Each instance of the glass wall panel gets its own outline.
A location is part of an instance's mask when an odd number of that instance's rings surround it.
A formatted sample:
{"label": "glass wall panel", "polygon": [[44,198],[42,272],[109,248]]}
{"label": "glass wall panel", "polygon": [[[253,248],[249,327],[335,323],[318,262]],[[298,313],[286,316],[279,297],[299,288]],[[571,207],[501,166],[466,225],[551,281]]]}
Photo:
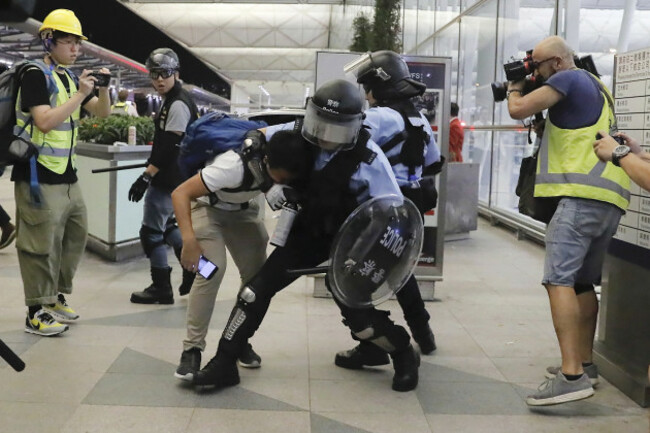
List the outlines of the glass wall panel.
{"label": "glass wall panel", "polygon": [[436,3],[435,26],[436,30],[438,30],[458,16],[460,12],[460,0],[437,0]]}
{"label": "glass wall panel", "polygon": [[433,43],[430,38],[435,30],[435,4],[436,0],[418,0],[417,32],[417,41],[418,47],[416,51],[416,55],[433,55]]}
{"label": "glass wall panel", "polygon": [[480,0],[462,0],[462,4],[461,7],[462,11],[464,11],[468,9],[468,8],[472,6]]}
{"label": "glass wall panel", "polygon": [[457,101],[458,77],[458,55],[459,33],[459,23],[457,22],[448,27],[437,35],[433,42],[433,56],[451,57],[452,61],[451,80],[451,101]]}
{"label": "glass wall panel", "polygon": [[490,198],[490,188],[492,173],[492,139],[493,131],[476,130],[470,127],[465,129],[465,137],[464,141],[463,152],[468,151],[468,158],[464,161],[479,163],[479,201],[483,204],[488,205]]}
{"label": "glass wall panel", "polygon": [[[496,79],[500,82],[506,81],[503,65],[517,59],[521,59],[526,55],[526,51],[531,50],[540,41],[554,32],[554,18],[555,0],[501,0],[499,6],[499,14]],[[506,101],[495,104],[495,124],[507,125],[512,124],[521,124],[509,117]]]}
{"label": "glass wall panel", "polygon": [[494,81],[495,61],[496,56],[497,0],[491,0],[469,15],[461,17],[460,32],[458,98],[452,100],[458,103],[461,110],[460,118],[464,120],[468,125],[477,126],[493,125],[493,100],[490,83]]}
{"label": "glass wall panel", "polygon": [[402,18],[402,38],[403,52],[408,53],[414,52],[417,46],[418,26],[418,0],[404,0],[402,9],[403,13]]}
{"label": "glass wall panel", "polygon": [[490,207],[511,212],[518,213],[517,205],[518,201],[515,191],[519,175],[519,171],[522,159],[532,153],[533,145],[528,144],[528,130],[524,128],[520,130],[514,131],[499,131],[494,133],[494,155],[492,163],[492,184],[490,202]]}

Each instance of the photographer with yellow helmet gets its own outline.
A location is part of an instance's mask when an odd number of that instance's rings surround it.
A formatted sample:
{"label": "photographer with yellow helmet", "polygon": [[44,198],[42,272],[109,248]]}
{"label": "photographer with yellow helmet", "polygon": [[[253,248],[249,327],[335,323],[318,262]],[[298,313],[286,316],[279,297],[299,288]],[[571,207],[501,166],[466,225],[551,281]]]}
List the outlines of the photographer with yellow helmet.
{"label": "photographer with yellow helmet", "polygon": [[[48,336],[60,334],[68,329],[68,325],[60,323],[75,320],[80,316],[67,305],[65,296],[71,294],[73,277],[85,248],[87,232],[87,215],[76,172],[75,153],[81,107],[102,118],[110,114],[110,100],[107,83],[101,83],[96,97],[94,91],[98,78],[90,74],[94,71],[84,70],[78,78],[66,67],[73,64],[80,55],[81,42],[88,39],[82,33],[81,24],[73,12],[65,9],[56,9],[47,16],[39,30],[40,37],[46,53],[42,61],[36,61],[21,75],[16,105],[16,129],[36,146],[38,154],[25,163],[15,163],[11,178],[15,183],[17,226],[16,244],[28,311],[25,332]],[[99,72],[109,77],[109,71],[103,67]]]}

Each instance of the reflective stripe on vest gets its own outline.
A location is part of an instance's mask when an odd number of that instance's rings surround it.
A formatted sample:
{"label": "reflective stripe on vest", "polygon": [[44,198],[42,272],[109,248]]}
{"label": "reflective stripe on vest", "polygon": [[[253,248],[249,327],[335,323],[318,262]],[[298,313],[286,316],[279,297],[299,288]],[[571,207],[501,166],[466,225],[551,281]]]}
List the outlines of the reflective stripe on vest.
{"label": "reflective stripe on vest", "polygon": [[539,154],[536,179],[535,192],[535,197],[559,197],[564,196],[591,199],[607,202],[625,210],[629,204],[630,197],[629,188],[630,182],[629,178],[622,169],[611,164],[600,161],[593,150],[593,143],[599,130],[608,131],[610,126],[610,109],[605,101],[598,120],[594,125],[572,130],[559,128],[551,122],[550,116],[547,116],[543,138]]}
{"label": "reflective stripe on vest", "polygon": [[[29,123],[30,115],[21,111],[20,102],[20,89],[16,104],[16,121],[15,134],[26,128],[20,135],[30,139],[39,149],[38,162],[46,168],[58,174],[63,174],[68,164],[68,159],[72,159],[72,166],[75,167],[76,156],[75,152],[77,131],[80,113],[80,106],[76,109],[68,119],[45,134],[34,125]],[[50,104],[53,108],[64,104],[70,99],[65,87],[58,74],[54,72],[51,75],[59,91],[50,95]],[[65,73],[71,96],[77,92],[77,88],[74,82],[67,73]]]}

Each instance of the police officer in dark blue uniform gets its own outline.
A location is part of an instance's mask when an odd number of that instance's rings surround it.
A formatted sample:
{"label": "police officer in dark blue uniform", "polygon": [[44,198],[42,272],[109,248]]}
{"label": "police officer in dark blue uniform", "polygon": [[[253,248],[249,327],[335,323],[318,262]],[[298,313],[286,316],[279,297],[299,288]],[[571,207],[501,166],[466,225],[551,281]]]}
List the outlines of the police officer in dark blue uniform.
{"label": "police officer in dark blue uniform", "polygon": [[[346,218],[359,204],[379,195],[400,194],[399,189],[388,160],[362,127],[362,99],[356,86],[344,80],[332,80],[319,88],[308,104],[301,132],[304,138],[315,145],[315,164],[308,183],[297,188],[305,199],[301,202],[302,208],[295,221],[284,247],[276,248],[257,275],[242,288],[220,341],[216,356],[200,371],[194,375],[193,384],[222,387],[235,385],[240,381],[236,363],[237,358],[259,326],[274,295],[295,280],[297,276],[286,272],[290,269],[313,267],[327,260],[332,242],[338,230]],[[395,391],[410,391],[418,385],[419,356],[410,343],[410,338],[405,329],[389,320],[388,313],[374,308],[353,309],[337,302],[346,323],[356,338],[374,345],[392,358],[395,370],[392,386]],[[267,137],[277,130],[290,128],[286,125],[266,128]]]}
{"label": "police officer in dark blue uniform", "polygon": [[[422,179],[423,167],[428,167],[440,161],[441,157],[429,122],[415,107],[410,99],[423,94],[426,89],[426,85],[411,78],[407,63],[395,52],[383,50],[367,54],[348,68],[348,72],[354,73],[358,83],[363,85],[370,108],[365,111],[364,128],[370,132],[372,140],[378,144],[388,158],[403,195],[413,201],[423,214],[435,206],[437,195],[433,178]],[[412,275],[405,285],[397,294],[397,298],[413,337],[423,354],[429,354],[436,350],[435,337],[429,325],[430,317],[426,309],[415,277]],[[339,352],[335,358],[335,364],[341,367],[351,369],[388,364],[389,360],[385,353],[362,341],[359,345],[350,350]]]}

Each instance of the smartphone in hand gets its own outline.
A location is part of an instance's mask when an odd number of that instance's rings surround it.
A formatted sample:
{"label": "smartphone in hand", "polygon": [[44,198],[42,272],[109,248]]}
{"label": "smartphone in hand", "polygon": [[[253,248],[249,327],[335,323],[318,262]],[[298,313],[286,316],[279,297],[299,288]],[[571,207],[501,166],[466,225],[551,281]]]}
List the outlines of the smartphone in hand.
{"label": "smartphone in hand", "polygon": [[198,269],[198,273],[206,279],[208,280],[212,278],[218,269],[216,265],[207,259],[202,255],[199,258]]}

